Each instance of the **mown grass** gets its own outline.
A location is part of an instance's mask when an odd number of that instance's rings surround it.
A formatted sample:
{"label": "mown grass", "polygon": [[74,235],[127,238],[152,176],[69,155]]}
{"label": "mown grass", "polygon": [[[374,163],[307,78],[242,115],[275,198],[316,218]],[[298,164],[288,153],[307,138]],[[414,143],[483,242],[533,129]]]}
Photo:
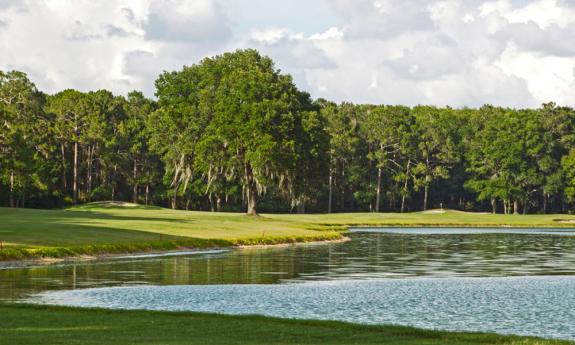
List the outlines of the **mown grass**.
{"label": "mown grass", "polygon": [[564,221],[575,221],[575,216],[565,215],[496,215],[450,211],[443,213],[426,212],[406,213],[364,213],[296,215],[292,214],[264,214],[255,218],[236,213],[219,213],[182,211],[120,203],[101,202],[84,205],[64,210],[45,210],[0,208],[0,241],[3,247],[0,251],[0,260],[17,260],[31,258],[70,256],[169,250],[184,248],[206,248],[239,245],[270,244],[331,240],[342,238],[341,231],[350,226],[474,226],[555,227],[575,227],[575,223],[568,223]]}
{"label": "mown grass", "polygon": [[0,304],[0,344],[20,345],[25,344],[123,344],[162,344],[166,345],[185,344],[370,344],[426,345],[449,344],[552,345],[574,344],[572,342],[547,340],[514,336],[504,336],[480,333],[458,333],[424,330],[407,327],[379,325],[373,326],[327,321],[290,320],[255,316],[227,316],[223,315],[181,312],[119,311],[99,309],[86,309],[46,306]]}
{"label": "mown grass", "polygon": [[269,215],[272,219],[283,221],[288,220],[319,224],[323,226],[368,226],[372,225],[385,226],[445,226],[452,227],[456,226],[469,227],[558,227],[571,228],[575,227],[575,216],[563,214],[512,215],[466,212],[451,210],[442,211],[438,210],[432,210],[427,212],[393,213],[344,213],[313,215]]}

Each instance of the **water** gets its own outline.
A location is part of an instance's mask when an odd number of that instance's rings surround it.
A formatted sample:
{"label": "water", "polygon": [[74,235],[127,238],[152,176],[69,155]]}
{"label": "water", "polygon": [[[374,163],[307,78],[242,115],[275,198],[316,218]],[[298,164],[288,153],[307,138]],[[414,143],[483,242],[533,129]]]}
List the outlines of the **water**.
{"label": "water", "polygon": [[0,270],[0,299],[13,301],[32,300],[39,302],[72,305],[165,310],[190,310],[242,314],[256,313],[277,316],[343,320],[367,323],[391,323],[449,330],[488,331],[570,339],[575,339],[575,238],[574,233],[560,229],[546,230],[501,229],[504,233],[494,233],[488,229],[433,229],[372,229],[351,234],[352,241],[325,245],[307,245],[282,248],[215,251],[199,254],[179,256],[136,257],[92,262],[79,262],[56,265]]}
{"label": "water", "polygon": [[472,330],[569,339],[575,339],[575,277],[512,277],[508,278],[445,278],[330,281],[263,285],[186,285],[123,287],[61,291],[43,293],[36,297],[44,303],[79,306],[179,311],[186,310],[232,314],[256,314],[281,317],[337,320],[368,324],[395,323],[419,327],[458,331]]}

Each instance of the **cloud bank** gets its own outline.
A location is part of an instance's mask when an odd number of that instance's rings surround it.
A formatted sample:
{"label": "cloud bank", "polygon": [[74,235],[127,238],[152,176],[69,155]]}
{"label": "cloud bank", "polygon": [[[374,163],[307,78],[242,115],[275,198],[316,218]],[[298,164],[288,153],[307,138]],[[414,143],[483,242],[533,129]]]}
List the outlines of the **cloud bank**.
{"label": "cloud bank", "polygon": [[204,57],[239,48],[255,48],[274,59],[280,69],[293,75],[298,86],[316,96],[337,101],[414,105],[425,104],[460,106],[479,106],[486,103],[513,107],[535,107],[544,102],[552,101],[575,106],[575,7],[570,0],[402,0],[316,0],[312,5],[303,0],[273,2],[256,0],[147,0],[137,1],[43,0],[0,0],[0,70],[18,69],[27,72],[41,89],[52,92],[67,88],[86,90],[105,88],[121,95],[138,88],[151,97],[154,91],[154,81],[159,73],[195,63]]}

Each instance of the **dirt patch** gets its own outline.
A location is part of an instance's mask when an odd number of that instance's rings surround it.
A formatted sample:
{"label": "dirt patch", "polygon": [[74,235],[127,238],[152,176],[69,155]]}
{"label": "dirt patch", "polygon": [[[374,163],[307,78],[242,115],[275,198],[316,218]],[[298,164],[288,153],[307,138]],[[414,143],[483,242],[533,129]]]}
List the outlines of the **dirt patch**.
{"label": "dirt patch", "polygon": [[420,213],[427,214],[442,214],[446,213],[446,211],[441,209],[434,209],[430,210],[423,211]]}

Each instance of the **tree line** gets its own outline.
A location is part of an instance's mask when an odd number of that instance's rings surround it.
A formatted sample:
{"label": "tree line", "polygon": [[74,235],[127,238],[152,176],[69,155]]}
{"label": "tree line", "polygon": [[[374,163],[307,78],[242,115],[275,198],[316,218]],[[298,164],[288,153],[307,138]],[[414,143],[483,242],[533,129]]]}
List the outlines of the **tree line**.
{"label": "tree line", "polygon": [[358,105],[346,102],[339,104],[322,99],[313,100],[308,93],[298,90],[291,77],[277,69],[272,60],[249,48],[216,56],[176,71],[162,73],[156,81],[156,99],[149,99],[136,90],[123,97],[104,90],[85,92],[70,89],[49,95],[37,89],[24,73],[18,71],[0,72],[0,205],[12,207],[56,207],[101,200],[118,200],[183,209],[222,211],[279,212],[413,211],[439,207],[502,213],[533,213],[570,212],[575,202],[575,110],[548,102],[537,109],[515,109],[486,105],[476,109],[426,106]]}

